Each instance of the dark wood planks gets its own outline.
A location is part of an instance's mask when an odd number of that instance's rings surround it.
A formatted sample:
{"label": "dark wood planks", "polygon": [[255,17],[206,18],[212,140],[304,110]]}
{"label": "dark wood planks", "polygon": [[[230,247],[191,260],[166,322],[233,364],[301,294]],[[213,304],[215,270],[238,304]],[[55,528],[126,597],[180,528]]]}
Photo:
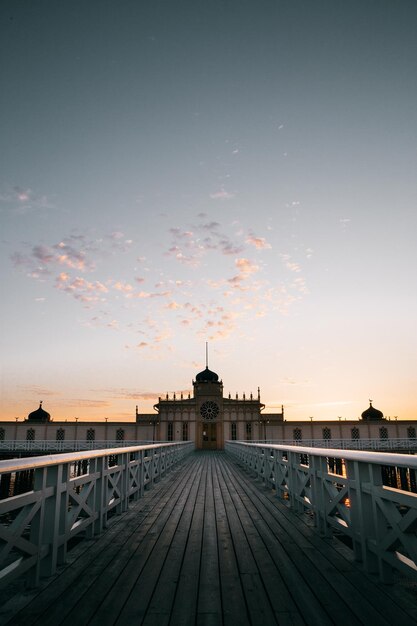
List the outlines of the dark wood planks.
{"label": "dark wood planks", "polygon": [[84,545],[77,558],[54,577],[44,582],[40,590],[21,594],[10,600],[0,613],[0,623],[50,626],[115,625],[134,624],[147,626],[220,625],[228,626],[306,624],[375,624],[381,626],[399,621],[405,626],[416,623],[414,608],[404,608],[389,587],[372,582],[327,539],[322,539],[302,518],[294,515],[268,491],[241,470],[221,451],[195,454],[150,491],[101,537]]}

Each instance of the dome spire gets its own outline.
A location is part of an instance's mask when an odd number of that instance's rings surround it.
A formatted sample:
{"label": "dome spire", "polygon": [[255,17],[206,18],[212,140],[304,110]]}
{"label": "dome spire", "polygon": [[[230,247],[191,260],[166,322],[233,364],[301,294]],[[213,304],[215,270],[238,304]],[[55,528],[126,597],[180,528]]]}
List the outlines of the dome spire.
{"label": "dome spire", "polygon": [[369,408],[366,410],[361,414],[362,420],[368,421],[385,419],[382,411],[379,410],[374,407],[372,403],[374,401],[371,399],[369,399]]}

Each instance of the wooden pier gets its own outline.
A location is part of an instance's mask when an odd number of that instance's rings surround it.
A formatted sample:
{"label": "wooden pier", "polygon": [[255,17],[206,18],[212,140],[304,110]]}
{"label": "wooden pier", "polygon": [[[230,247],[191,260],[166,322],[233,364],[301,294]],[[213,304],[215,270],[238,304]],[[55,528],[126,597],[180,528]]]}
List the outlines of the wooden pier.
{"label": "wooden pier", "polygon": [[96,539],[83,541],[72,552],[67,564],[35,590],[24,590],[20,582],[11,586],[1,595],[0,624],[56,626],[159,625],[213,625],[217,626],[331,624],[353,626],[357,624],[410,626],[417,623],[417,586],[410,582],[385,585],[366,574],[353,562],[348,549],[336,539],[323,539],[312,526],[311,518],[294,514],[270,492],[246,474],[223,452],[196,452],[189,457],[126,512],[114,518],[108,530]]}

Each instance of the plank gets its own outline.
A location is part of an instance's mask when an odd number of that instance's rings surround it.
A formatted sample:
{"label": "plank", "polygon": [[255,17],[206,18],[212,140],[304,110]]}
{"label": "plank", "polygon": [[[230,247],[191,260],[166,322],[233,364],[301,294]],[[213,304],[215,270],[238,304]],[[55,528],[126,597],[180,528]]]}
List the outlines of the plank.
{"label": "plank", "polygon": [[86,543],[71,555],[72,563],[61,568],[57,575],[43,582],[40,590],[17,594],[0,613],[0,624],[56,626],[91,625],[111,626],[129,623],[147,626],[209,626],[213,624],[225,626],[327,624],[337,623],[344,626],[367,623],[381,625],[399,622],[404,626],[415,624],[417,611],[411,601],[404,605],[391,586],[382,585],[362,573],[354,562],[345,558],[343,549],[335,549],[335,540],[320,537],[302,515],[296,515],[277,499],[271,491],[245,473],[223,452],[207,451],[196,453],[162,480],[126,513],[119,517],[103,535]]}
{"label": "plank", "polygon": [[[241,471],[234,468],[235,480],[251,492],[263,517],[274,530],[275,538],[285,533],[290,541],[284,542],[287,558],[296,563],[304,563],[305,571],[309,571],[310,575],[306,577],[306,581],[315,581],[314,592],[319,592],[320,588],[327,589],[328,603],[334,604],[334,599],[338,598],[337,606],[329,607],[332,613],[339,607],[340,613],[338,622],[350,614],[352,620],[383,624],[391,624],[400,619],[411,626],[416,621],[394,601],[389,587],[383,585],[383,590],[366,576],[353,562],[349,562],[330,546],[328,539],[324,539],[312,528],[302,521],[302,517],[295,514],[271,494],[270,490],[265,489],[259,490],[260,485],[252,480],[241,482]],[[320,577],[326,579],[323,587],[319,585]],[[318,578],[314,573],[314,569],[320,573]],[[348,619],[347,624],[354,623]]]}

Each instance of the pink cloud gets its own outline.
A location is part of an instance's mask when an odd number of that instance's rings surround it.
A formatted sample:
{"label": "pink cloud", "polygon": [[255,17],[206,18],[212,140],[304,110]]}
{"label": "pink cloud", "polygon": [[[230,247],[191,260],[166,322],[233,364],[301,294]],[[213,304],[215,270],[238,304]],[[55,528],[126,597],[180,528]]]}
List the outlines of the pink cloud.
{"label": "pink cloud", "polygon": [[214,200],[224,200],[233,199],[235,196],[235,194],[227,191],[223,188],[221,190],[214,192],[210,194],[210,198]]}
{"label": "pink cloud", "polygon": [[258,249],[270,249],[271,245],[270,244],[266,242],[265,238],[261,237],[257,237],[251,234],[247,238],[246,242],[254,246]]}

